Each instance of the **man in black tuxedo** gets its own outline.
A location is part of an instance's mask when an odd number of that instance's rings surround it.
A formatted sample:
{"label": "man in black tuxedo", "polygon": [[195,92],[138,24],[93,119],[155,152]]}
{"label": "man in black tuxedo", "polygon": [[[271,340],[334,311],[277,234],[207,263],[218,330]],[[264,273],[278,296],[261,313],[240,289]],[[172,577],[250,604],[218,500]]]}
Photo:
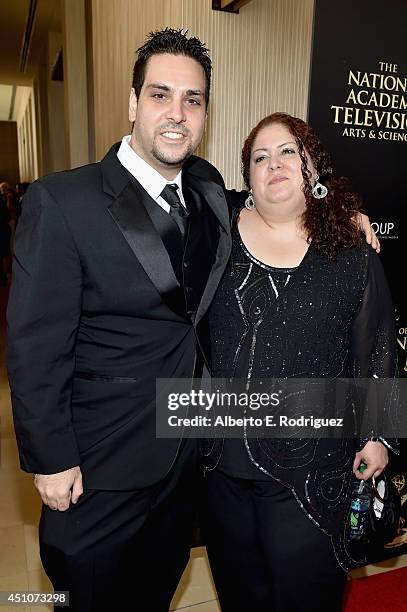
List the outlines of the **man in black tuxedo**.
{"label": "man in black tuxedo", "polygon": [[70,591],[70,609],[82,612],[120,609],[165,612],[188,560],[198,478],[196,440],[155,439],[155,384],[157,378],[190,378],[199,371],[204,357],[199,346],[207,343],[202,321],[220,280],[230,252],[229,216],[221,176],[209,163],[191,155],[202,138],[209,96],[211,61],[202,42],[179,31],[168,29],[150,36],[137,55],[128,109],[133,133],[112,147],[101,162],[36,180],[27,193],[15,243],[15,259],[8,313],[8,363],[15,423],[22,468],[35,474],[35,483],[44,503],[40,526],[41,558],[55,589]]}

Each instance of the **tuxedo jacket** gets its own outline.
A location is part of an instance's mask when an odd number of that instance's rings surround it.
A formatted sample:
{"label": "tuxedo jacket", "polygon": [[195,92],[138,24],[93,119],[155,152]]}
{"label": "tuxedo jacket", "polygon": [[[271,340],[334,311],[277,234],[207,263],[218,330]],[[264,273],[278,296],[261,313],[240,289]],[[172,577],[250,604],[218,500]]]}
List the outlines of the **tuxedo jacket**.
{"label": "tuxedo jacket", "polygon": [[157,205],[117,159],[118,145],[114,145],[102,162],[41,178],[32,185],[26,195],[15,241],[15,256],[8,312],[8,342],[7,357],[15,427],[22,469],[48,475],[80,464],[86,488],[123,490],[148,486],[164,477],[175,460],[181,441],[174,439],[157,439],[155,431],[155,384],[157,378],[183,378],[192,376],[198,344],[203,355],[209,350],[205,316],[225,268],[231,249],[230,224],[223,180],[215,168],[200,158],[192,157],[183,168],[183,190],[190,216],[187,243],[183,251],[175,221]]}

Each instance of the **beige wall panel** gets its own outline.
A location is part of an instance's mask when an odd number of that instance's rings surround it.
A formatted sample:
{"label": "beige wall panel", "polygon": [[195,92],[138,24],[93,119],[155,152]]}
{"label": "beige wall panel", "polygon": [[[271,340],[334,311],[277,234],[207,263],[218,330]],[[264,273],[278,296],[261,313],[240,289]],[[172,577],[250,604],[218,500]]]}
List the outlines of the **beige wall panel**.
{"label": "beige wall panel", "polygon": [[34,95],[34,89],[26,87],[21,96],[17,117],[18,149],[20,181],[33,182],[39,175],[38,152],[37,127],[37,118]]}
{"label": "beige wall panel", "polygon": [[65,127],[65,163],[71,168],[83,165],[89,162],[88,121],[86,54],[86,29],[85,6],[84,0],[65,0],[62,5],[64,75],[64,105]]}
{"label": "beige wall panel", "polygon": [[99,159],[111,144],[129,130],[127,118],[127,102],[135,51],[149,31],[166,26],[187,28],[205,42],[210,49],[214,67],[212,96],[206,133],[198,152],[216,165],[222,173],[228,186],[240,188],[240,151],[244,138],[259,119],[273,111],[286,111],[305,118],[307,105],[314,0],[254,0],[239,11],[239,15],[211,10],[211,0],[93,0],[92,8],[93,14],[96,155]]}
{"label": "beige wall panel", "polygon": [[204,0],[199,11],[195,0],[184,0],[183,23],[208,44],[213,61],[213,85],[211,105],[206,138],[197,152],[215,164],[222,173],[229,187],[241,186],[240,167],[240,153],[244,139],[255,124],[264,116],[275,111],[285,111],[305,119],[307,107],[312,31],[312,24],[314,0],[254,0],[239,11],[239,15],[211,11],[211,1]]}
{"label": "beige wall panel", "polygon": [[182,0],[92,0],[92,24],[94,71],[95,152],[97,160],[101,158],[112,144],[131,130],[128,118],[128,100],[131,84],[132,68],[134,64],[136,50],[143,42],[148,32],[168,26],[179,27],[182,13]]}

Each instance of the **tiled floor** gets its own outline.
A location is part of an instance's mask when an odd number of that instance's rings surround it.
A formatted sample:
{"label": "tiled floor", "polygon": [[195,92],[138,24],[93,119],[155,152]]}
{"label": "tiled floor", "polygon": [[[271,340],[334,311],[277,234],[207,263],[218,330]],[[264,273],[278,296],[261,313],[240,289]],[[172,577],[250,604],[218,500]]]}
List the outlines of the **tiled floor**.
{"label": "tiled floor", "polygon": [[[40,501],[32,482],[32,476],[24,473],[19,469],[17,453],[12,424],[9,391],[4,362],[4,306],[6,299],[6,290],[0,287],[0,434],[1,452],[0,475],[0,591],[16,590],[51,591],[51,586],[42,568],[39,557],[37,535],[37,526],[40,509]],[[172,602],[171,610],[180,610],[194,612],[220,612],[204,548],[196,548],[192,550],[191,559]],[[355,571],[352,576],[357,577],[399,568],[407,565],[407,554],[400,557]],[[0,606],[0,612],[15,612],[16,607]],[[31,607],[32,612],[42,612],[50,609],[46,607]],[[18,607],[23,612],[31,609],[28,607]]]}

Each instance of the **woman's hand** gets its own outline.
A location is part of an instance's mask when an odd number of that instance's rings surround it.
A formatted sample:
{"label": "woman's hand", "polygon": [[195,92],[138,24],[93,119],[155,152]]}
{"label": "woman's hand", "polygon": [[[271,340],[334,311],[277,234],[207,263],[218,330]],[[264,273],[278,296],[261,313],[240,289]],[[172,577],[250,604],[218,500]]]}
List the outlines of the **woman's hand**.
{"label": "woman's hand", "polygon": [[[365,445],[355,456],[353,467],[353,472],[358,479],[367,480],[373,476],[378,477],[388,463],[388,452],[386,447],[380,441],[368,441]],[[361,463],[363,463],[367,466],[363,473],[358,470]]]}
{"label": "woman's hand", "polygon": [[366,242],[371,245],[374,250],[378,253],[380,252],[380,242],[377,237],[375,232],[372,227],[368,216],[362,213],[357,213],[356,217],[358,225],[360,229],[365,235]]}

